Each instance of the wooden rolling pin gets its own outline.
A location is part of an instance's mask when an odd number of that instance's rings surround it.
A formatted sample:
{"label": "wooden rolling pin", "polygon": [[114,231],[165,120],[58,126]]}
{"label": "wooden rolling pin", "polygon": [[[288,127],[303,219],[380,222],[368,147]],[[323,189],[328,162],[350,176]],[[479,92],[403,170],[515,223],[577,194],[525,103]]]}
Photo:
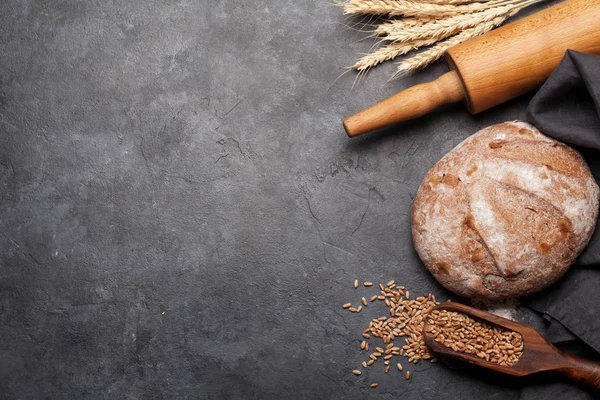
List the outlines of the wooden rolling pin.
{"label": "wooden rolling pin", "polygon": [[567,49],[600,55],[600,0],[566,0],[561,3],[467,41],[448,50],[445,56],[451,70],[434,81],[417,85],[401,92],[345,120],[344,127],[348,135],[352,137],[393,124],[422,116],[445,104],[464,101],[469,111],[474,114],[514,98],[542,85],[563,57]]}

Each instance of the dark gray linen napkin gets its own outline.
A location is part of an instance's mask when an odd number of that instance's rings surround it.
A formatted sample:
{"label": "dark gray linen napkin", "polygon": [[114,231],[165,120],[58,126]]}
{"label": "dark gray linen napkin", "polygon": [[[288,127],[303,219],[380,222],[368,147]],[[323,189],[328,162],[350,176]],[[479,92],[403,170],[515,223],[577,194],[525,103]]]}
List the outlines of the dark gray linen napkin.
{"label": "dark gray linen napkin", "polygon": [[[591,170],[597,181],[600,176],[600,80],[600,56],[590,55],[569,50],[559,65],[531,101],[527,111],[527,120],[545,134],[570,145],[580,150],[590,165]],[[597,230],[592,239],[576,263],[560,281],[539,294],[523,299],[524,304],[541,313],[550,322],[545,336],[558,347],[569,346],[569,350],[593,358],[600,356],[600,235]],[[600,395],[586,392],[559,380],[553,380],[551,385],[539,385],[529,386],[522,391],[521,399],[535,399],[557,395],[564,396],[567,392],[570,399],[579,399],[598,398]]]}

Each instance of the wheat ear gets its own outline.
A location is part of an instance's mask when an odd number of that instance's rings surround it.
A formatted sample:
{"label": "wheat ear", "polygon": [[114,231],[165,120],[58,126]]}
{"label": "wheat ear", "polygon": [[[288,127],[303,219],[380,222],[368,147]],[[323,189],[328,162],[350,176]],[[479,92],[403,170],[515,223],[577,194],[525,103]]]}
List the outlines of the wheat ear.
{"label": "wheat ear", "polygon": [[406,74],[411,71],[423,68],[431,63],[436,61],[444,55],[447,49],[474,37],[478,36],[489,31],[503,23],[507,19],[519,12],[522,9],[540,2],[544,0],[529,0],[519,4],[519,5],[505,14],[497,17],[472,28],[469,28],[417,55],[398,63],[398,68],[392,79]]}
{"label": "wheat ear", "polygon": [[518,9],[510,13],[499,17],[475,27],[467,29],[414,56],[407,59],[399,63],[397,70],[392,79],[403,76],[412,71],[421,69],[443,57],[446,50],[467,40],[478,36],[491,30],[495,27],[501,24],[510,16],[518,11]]}
{"label": "wheat ear", "polygon": [[365,71],[379,64],[419,48],[429,46],[437,42],[439,39],[435,38],[433,39],[417,40],[405,43],[393,43],[381,48],[374,52],[366,55],[361,58],[353,65],[349,68],[361,71]]}
{"label": "wheat ear", "polygon": [[523,0],[507,0],[499,2],[479,3],[473,3],[462,5],[455,5],[424,3],[417,2],[410,0],[348,0],[344,5],[343,14],[368,14],[379,15],[402,16],[444,17],[464,13],[469,13],[484,10],[502,5],[506,5],[519,2]]}
{"label": "wheat ear", "polygon": [[[518,4],[495,7],[494,8],[470,14],[458,15],[452,17],[441,19],[415,26],[401,26],[399,30],[392,31],[386,35],[383,39],[395,42],[406,42],[423,39],[432,38],[444,39],[466,29],[474,27],[482,23],[488,22],[498,17],[509,13],[516,8],[521,8]],[[391,24],[392,28],[396,22],[392,22]]]}
{"label": "wheat ear", "polygon": [[[493,8],[522,2],[524,0],[499,0],[479,2],[474,2],[464,3],[456,5],[452,4],[421,3],[410,0],[393,0],[396,4],[395,9],[388,14],[391,16],[425,16],[430,18],[435,17],[445,17],[487,10]],[[385,1],[392,1],[392,0],[382,0]]]}
{"label": "wheat ear", "polygon": [[407,17],[409,18],[396,19],[392,19],[380,24],[375,30],[374,33],[377,35],[384,36],[395,32],[399,32],[407,28],[411,28],[424,25],[424,24],[440,20],[440,18],[414,17]]}
{"label": "wheat ear", "polygon": [[478,2],[498,1],[496,0],[421,0],[421,2],[428,3],[444,5],[459,5],[473,3]]}

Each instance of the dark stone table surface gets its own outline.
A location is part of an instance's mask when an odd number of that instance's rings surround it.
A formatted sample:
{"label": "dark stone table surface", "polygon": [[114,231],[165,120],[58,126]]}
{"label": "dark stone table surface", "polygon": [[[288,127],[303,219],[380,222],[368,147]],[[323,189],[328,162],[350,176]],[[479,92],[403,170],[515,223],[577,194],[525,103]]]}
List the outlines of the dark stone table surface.
{"label": "dark stone table surface", "polygon": [[[343,132],[340,120],[400,90],[446,72],[444,63],[386,84],[395,67],[390,63],[376,69],[351,91],[354,73],[337,78],[373,42],[346,26],[340,10],[332,1],[3,0],[0,9],[0,399],[314,399],[318,398],[355,399],[517,399],[521,383],[503,377],[427,363],[414,366],[411,382],[377,367],[357,378],[350,373],[365,356],[359,353],[360,334],[371,317],[385,314],[385,306],[371,306],[358,315],[342,311],[341,304],[374,291],[352,289],[353,279],[378,281],[397,280],[416,294],[431,292],[444,299],[448,295],[425,270],[413,249],[410,233],[410,207],[423,175],[435,162],[467,136],[491,124],[524,117],[528,96],[473,117],[460,106],[447,106],[425,118],[351,141]],[[369,382],[379,382],[377,390],[366,387]],[[518,314],[523,321],[529,318],[523,308]]]}

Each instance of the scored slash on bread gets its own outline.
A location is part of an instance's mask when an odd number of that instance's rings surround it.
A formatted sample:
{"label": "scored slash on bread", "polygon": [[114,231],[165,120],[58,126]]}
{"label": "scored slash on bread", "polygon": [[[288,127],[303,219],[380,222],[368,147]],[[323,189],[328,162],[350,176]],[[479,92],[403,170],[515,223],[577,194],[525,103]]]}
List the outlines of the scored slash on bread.
{"label": "scored slash on bread", "polygon": [[542,134],[533,126],[524,122],[514,121],[491,126],[476,133],[462,142],[441,159],[426,175],[417,194],[413,208],[412,223],[413,241],[422,261],[435,278],[448,289],[464,297],[500,298],[524,296],[538,291],[550,285],[562,276],[591,238],[598,214],[599,189],[585,161],[575,150]]}

